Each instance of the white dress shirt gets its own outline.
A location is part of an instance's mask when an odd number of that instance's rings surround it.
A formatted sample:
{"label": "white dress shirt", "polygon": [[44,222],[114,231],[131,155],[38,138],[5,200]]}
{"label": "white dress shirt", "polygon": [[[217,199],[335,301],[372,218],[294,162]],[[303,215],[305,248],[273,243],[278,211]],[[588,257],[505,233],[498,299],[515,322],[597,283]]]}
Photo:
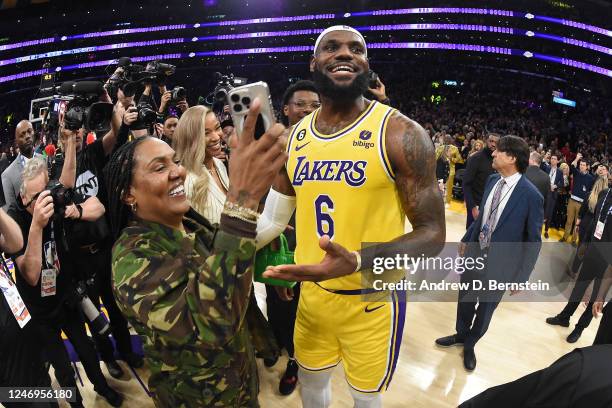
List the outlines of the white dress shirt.
{"label": "white dress shirt", "polygon": [[552,187],[555,183],[556,173],[558,170],[558,168],[554,167],[555,168],[551,167],[551,169],[549,173],[550,183]]}
{"label": "white dress shirt", "polygon": [[[188,171],[184,186],[186,194],[190,200],[193,208],[213,224],[220,222],[220,217],[223,210],[226,199],[226,192],[219,187],[206,167],[202,165],[204,169],[208,174],[209,182],[206,198],[204,202],[194,202],[192,198],[194,185],[197,178],[195,174]],[[229,188],[229,179],[227,170],[223,162],[216,158],[212,159],[221,182],[227,191]]]}
{"label": "white dress shirt", "polygon": [[495,218],[492,223],[494,230],[497,225],[498,221],[516,185],[522,176],[522,174],[518,172],[508,177],[502,177],[493,187],[485,203],[483,215],[482,224],[484,226],[488,219],[490,213],[492,200],[498,184],[504,179],[505,184],[502,188],[500,199],[500,201]]}

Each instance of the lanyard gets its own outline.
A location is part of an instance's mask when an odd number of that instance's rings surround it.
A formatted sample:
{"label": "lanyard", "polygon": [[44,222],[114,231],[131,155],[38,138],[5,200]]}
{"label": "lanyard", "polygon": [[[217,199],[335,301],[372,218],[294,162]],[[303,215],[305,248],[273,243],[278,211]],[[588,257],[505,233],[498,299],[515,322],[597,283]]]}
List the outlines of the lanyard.
{"label": "lanyard", "polygon": [[[602,214],[604,210],[605,205],[607,201],[610,190],[609,188],[606,193],[606,195],[602,203],[602,207],[601,207],[599,216],[598,221],[601,221]],[[610,207],[606,213],[604,221],[603,219],[603,224],[606,224],[608,217],[610,213]]]}
{"label": "lanyard", "polygon": [[[496,206],[495,207],[490,209],[488,216],[487,214],[487,219],[484,219],[485,223],[489,220],[488,219],[493,212],[493,211],[497,210],[497,209],[501,204],[506,196],[511,192],[513,188],[518,182],[512,185],[511,187],[509,183],[507,183],[503,178],[499,180],[503,180],[504,182],[508,187],[508,189],[500,199]],[[492,189],[492,193],[494,194],[494,189]],[[503,187],[504,186],[500,187],[503,188]]]}

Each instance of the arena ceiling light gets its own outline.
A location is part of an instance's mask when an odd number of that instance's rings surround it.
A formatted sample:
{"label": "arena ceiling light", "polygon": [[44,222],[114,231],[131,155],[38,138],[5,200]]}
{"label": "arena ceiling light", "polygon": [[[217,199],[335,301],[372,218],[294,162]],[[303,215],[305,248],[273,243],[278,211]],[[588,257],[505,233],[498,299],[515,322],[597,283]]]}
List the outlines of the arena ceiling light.
{"label": "arena ceiling light", "polygon": [[[612,78],[612,70],[575,60],[523,50],[502,47],[468,44],[446,43],[412,42],[404,42],[400,43],[368,43],[368,49],[421,49],[446,50],[490,53],[525,57],[530,54],[532,58],[585,70]],[[142,62],[154,60],[183,59],[197,57],[216,57],[232,55],[246,55],[251,54],[274,53],[313,52],[313,45],[303,46],[266,47],[257,48],[220,50],[185,53],[162,54],[132,58],[132,62]],[[66,71],[106,66],[116,61],[114,60],[104,60],[25,72],[0,77],[0,83],[41,75],[55,69]]]}
{"label": "arena ceiling light", "polygon": [[471,14],[521,18],[558,24],[603,35],[612,38],[612,31],[601,27],[565,19],[533,14],[528,12],[520,12],[507,10],[480,8],[423,7],[425,8],[416,8],[381,10],[357,12],[329,13],[294,16],[270,17],[264,18],[220,21],[191,24],[185,24],[165,25],[94,32],[65,36],[50,37],[41,39],[1,45],[0,51],[33,46],[57,42],[77,39],[96,38],[100,37],[164,31],[171,31],[207,27],[230,26],[287,22],[319,20],[342,19],[367,16],[401,15],[414,14]]}
{"label": "arena ceiling light", "polygon": [[[152,46],[167,45],[190,42],[195,42],[260,38],[273,38],[285,36],[312,35],[318,35],[323,29],[298,30],[228,34],[186,38],[176,38],[120,43],[86,47],[42,53],[8,59],[0,60],[0,66],[4,66],[41,59],[47,59],[62,56],[105,51],[136,47],[140,48]],[[559,42],[600,52],[612,56],[612,48],[602,46],[584,41],[580,41],[575,39],[509,27],[490,26],[469,24],[450,24],[420,23],[418,24],[401,24],[366,26],[356,27],[359,31],[389,31],[412,30],[445,30],[486,32],[539,38]]]}

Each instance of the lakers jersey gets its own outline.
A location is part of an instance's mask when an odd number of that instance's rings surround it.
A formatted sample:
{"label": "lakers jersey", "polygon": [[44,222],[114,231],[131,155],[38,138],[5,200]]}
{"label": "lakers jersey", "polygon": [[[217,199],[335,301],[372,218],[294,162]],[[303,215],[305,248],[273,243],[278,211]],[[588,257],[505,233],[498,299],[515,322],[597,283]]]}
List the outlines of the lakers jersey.
{"label": "lakers jersey", "polygon": [[[386,242],[404,234],[404,214],[394,182],[394,174],[387,156],[385,141],[386,125],[394,109],[374,101],[353,123],[333,134],[325,135],[318,132],[315,125],[319,109],[302,119],[291,132],[287,147],[288,154],[287,171],[296,193],[296,241],[295,260],[297,264],[315,264],[320,262],[325,254],[318,244],[320,236],[327,235],[334,241],[351,251],[361,249],[362,242]],[[364,288],[360,272],[322,282],[320,286],[332,290],[355,290]]]}

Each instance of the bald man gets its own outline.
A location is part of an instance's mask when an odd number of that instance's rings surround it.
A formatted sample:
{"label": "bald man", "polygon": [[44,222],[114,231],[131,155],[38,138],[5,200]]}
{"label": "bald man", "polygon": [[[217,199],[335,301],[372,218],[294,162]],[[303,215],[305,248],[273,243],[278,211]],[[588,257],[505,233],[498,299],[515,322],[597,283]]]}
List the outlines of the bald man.
{"label": "bald man", "polygon": [[17,205],[17,197],[21,184],[21,175],[26,163],[33,157],[34,131],[32,124],[26,120],[22,120],[17,125],[15,131],[15,143],[19,150],[19,154],[11,164],[2,174],[2,184],[4,196],[3,208],[6,210],[11,206]]}

